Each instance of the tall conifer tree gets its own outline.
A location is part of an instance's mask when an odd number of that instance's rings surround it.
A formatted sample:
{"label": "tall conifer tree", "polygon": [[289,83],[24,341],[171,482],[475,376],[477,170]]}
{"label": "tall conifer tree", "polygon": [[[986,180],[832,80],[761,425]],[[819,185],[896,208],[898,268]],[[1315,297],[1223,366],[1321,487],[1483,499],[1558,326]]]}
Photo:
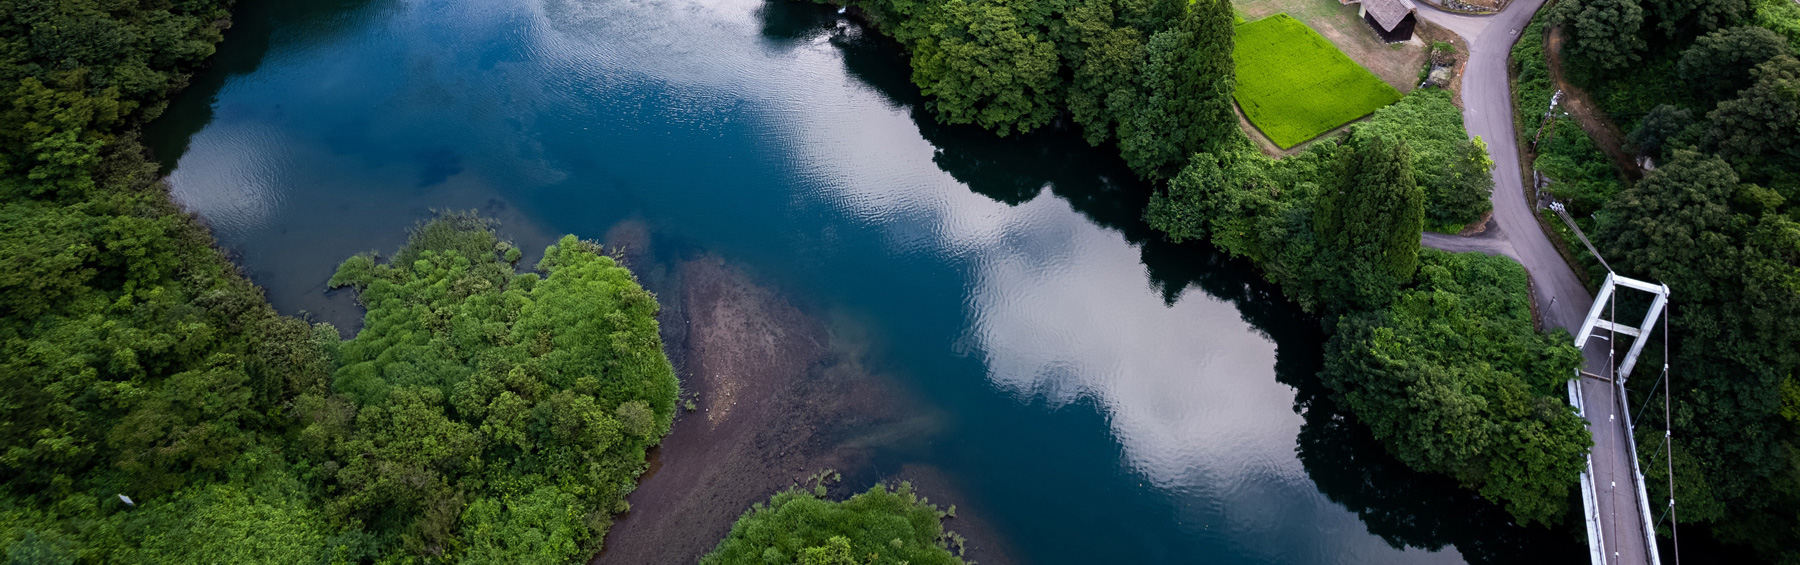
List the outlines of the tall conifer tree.
{"label": "tall conifer tree", "polygon": [[1315,274],[1319,280],[1326,310],[1373,309],[1387,305],[1400,287],[1410,282],[1417,268],[1424,213],[1424,194],[1412,175],[1410,148],[1399,138],[1359,130],[1350,137],[1349,146],[1339,153],[1337,186],[1327,188],[1315,203],[1314,232],[1321,249]]}
{"label": "tall conifer tree", "polygon": [[1230,0],[1197,0],[1192,6],[1189,16],[1184,21],[1184,27],[1190,27],[1197,57],[1194,76],[1198,79],[1198,95],[1193,97],[1195,125],[1190,131],[1189,151],[1221,154],[1232,148],[1247,145],[1247,140],[1238,127],[1233,99],[1235,92],[1235,20]]}
{"label": "tall conifer tree", "polygon": [[1232,100],[1235,84],[1235,64],[1232,58],[1234,23],[1229,0],[1198,0],[1189,6],[1178,25],[1155,34],[1146,45],[1147,57],[1142,75],[1146,97],[1132,120],[1121,120],[1119,134],[1122,157],[1142,175],[1162,178],[1171,177],[1194,153],[1206,151],[1218,153],[1226,148],[1247,143],[1238,127]]}

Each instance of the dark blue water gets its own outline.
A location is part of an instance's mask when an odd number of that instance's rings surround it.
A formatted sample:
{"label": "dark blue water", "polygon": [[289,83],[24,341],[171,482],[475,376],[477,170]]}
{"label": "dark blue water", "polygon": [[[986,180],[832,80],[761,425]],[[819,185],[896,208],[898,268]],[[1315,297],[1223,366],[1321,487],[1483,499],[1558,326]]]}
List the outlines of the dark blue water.
{"label": "dark blue water", "polygon": [[941,469],[997,531],[1014,560],[1031,563],[1387,563],[1577,559],[1583,550],[1566,532],[1516,529],[1498,510],[1439,478],[1414,474],[1395,463],[1325,399],[1314,380],[1322,340],[1317,322],[1296,311],[1249,269],[1201,247],[1165,244],[1137,219],[1148,192],[1111,155],[1058,131],[1003,141],[981,131],[938,126],[923,109],[897,48],[821,6],[776,0],[432,0],[245,1],[216,62],[147,134],[182,205],[204,217],[281,310],[353,326],[357,313],[348,297],[323,292],[336,263],[357,251],[397,249],[407,226],[436,209],[480,209],[526,249],[538,249],[563,232],[596,239],[624,220],[644,222],[662,247],[705,251],[740,266],[821,317],[850,321],[869,341],[865,364],[917,394],[945,423],[879,448],[868,469],[844,470],[859,477],[913,464]]}

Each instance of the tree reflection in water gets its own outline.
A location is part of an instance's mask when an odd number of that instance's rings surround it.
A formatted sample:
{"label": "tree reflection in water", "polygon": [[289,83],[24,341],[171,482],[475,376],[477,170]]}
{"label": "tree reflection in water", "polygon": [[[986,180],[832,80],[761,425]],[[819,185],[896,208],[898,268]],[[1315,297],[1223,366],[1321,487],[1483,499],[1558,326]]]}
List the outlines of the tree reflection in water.
{"label": "tree reflection in water", "polygon": [[191,138],[213,121],[218,95],[229,78],[255,72],[269,54],[275,29],[303,29],[307,32],[292,34],[313,43],[325,42],[351,22],[361,21],[361,12],[386,9],[399,5],[398,0],[323,0],[277,1],[239,1],[232,10],[231,27],[206,67],[190,77],[189,84],[176,95],[158,118],[145,126],[143,140],[166,175],[186,151]]}

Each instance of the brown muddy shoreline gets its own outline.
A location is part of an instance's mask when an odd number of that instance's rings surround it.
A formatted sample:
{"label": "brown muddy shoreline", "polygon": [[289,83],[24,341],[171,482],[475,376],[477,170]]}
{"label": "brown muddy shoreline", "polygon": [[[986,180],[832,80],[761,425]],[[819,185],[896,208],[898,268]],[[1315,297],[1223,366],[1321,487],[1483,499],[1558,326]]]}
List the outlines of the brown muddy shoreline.
{"label": "brown muddy shoreline", "polygon": [[[834,336],[829,326],[718,257],[704,255],[667,265],[652,260],[649,230],[641,222],[627,221],[609,231],[606,241],[660,299],[664,346],[682,381],[683,395],[671,433],[650,454],[649,468],[628,500],[631,510],[617,517],[594,564],[693,563],[727,534],[732,523],[753,505],[826,469],[868,469],[874,447],[899,436],[931,435],[940,419],[910,401],[904,392],[863,368],[855,340]],[[969,556],[990,564],[1002,563],[993,531],[975,518],[967,505],[958,505],[959,517],[947,520],[946,527],[968,538]],[[919,493],[946,507],[963,499],[947,477],[931,468],[908,467],[882,480],[916,480]],[[839,485],[830,495],[840,497],[853,493],[850,485]],[[693,399],[693,412],[680,406]]]}

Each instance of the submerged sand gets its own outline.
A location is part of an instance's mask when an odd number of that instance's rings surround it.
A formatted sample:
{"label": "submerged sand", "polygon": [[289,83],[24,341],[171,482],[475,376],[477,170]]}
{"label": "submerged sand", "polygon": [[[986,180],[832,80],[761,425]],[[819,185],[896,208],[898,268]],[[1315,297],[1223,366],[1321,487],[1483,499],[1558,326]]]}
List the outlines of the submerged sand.
{"label": "submerged sand", "polygon": [[[632,509],[618,517],[593,564],[693,563],[727,534],[732,523],[755,503],[806,480],[820,470],[868,469],[873,446],[900,436],[929,436],[937,418],[922,416],[897,388],[864,370],[854,339],[835,339],[829,327],[718,257],[704,256],[667,265],[651,259],[649,230],[640,222],[625,222],[608,232],[607,242],[659,297],[665,346],[683,382],[682,404],[694,400],[693,412],[680,407],[671,433],[650,455],[650,468],[628,499]],[[919,491],[944,507],[958,502],[942,474],[914,469],[878,479],[922,478]],[[946,521],[953,530],[979,525],[964,517]],[[850,495],[848,487],[838,486],[832,496]],[[970,545],[988,547],[971,535]],[[992,535],[983,526],[979,538]]]}

